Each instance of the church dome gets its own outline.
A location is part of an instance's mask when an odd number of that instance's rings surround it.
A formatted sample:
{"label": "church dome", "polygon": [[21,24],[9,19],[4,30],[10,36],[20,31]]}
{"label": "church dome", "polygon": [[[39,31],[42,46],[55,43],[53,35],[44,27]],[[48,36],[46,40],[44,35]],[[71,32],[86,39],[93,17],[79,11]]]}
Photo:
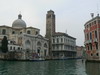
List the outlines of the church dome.
{"label": "church dome", "polygon": [[26,24],[22,19],[22,15],[20,13],[18,16],[18,19],[13,22],[12,25],[13,28],[26,28]]}

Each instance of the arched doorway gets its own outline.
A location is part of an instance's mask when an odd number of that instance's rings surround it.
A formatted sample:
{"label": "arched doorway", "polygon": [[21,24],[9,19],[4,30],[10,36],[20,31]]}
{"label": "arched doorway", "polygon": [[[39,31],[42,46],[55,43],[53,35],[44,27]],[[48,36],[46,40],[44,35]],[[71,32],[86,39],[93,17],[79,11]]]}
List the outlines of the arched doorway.
{"label": "arched doorway", "polygon": [[25,43],[26,50],[30,50],[31,48],[31,43],[28,39]]}
{"label": "arched doorway", "polygon": [[44,56],[47,56],[47,49],[48,47],[46,43],[44,45]]}
{"label": "arched doorway", "polygon": [[31,47],[31,43],[28,39],[25,43],[26,51],[26,59],[29,60],[30,58],[30,53]]}
{"label": "arched doorway", "polygon": [[40,57],[41,55],[41,46],[42,46],[41,42],[37,42],[37,52]]}
{"label": "arched doorway", "polygon": [[38,47],[37,51],[39,58],[41,53],[41,51],[40,53],[41,49],[42,48]]}

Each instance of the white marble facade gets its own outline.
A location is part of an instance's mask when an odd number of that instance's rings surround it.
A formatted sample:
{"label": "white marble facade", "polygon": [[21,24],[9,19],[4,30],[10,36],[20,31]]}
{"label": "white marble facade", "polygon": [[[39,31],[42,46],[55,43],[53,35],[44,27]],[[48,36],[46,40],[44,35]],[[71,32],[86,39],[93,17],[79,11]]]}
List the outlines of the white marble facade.
{"label": "white marble facade", "polygon": [[65,58],[69,58],[70,57],[75,58],[76,56],[76,38],[73,37],[68,35],[68,34],[60,32],[57,32],[53,35],[52,40],[52,52],[54,57],[60,58],[64,57]]}
{"label": "white marble facade", "polygon": [[40,57],[44,57],[48,56],[48,39],[47,39],[41,35],[40,34],[40,29],[39,29],[32,27],[27,27],[26,23],[22,20],[22,15],[20,14],[19,13],[18,17],[19,18],[12,23],[12,27],[10,27],[6,25],[4,25],[0,26],[0,40],[2,40],[4,36],[8,36],[7,37],[9,43],[8,46],[9,52],[11,51],[22,52],[22,57],[21,55],[20,59],[28,59],[33,58],[31,57],[35,55],[31,55],[33,54],[31,53],[36,54]]}

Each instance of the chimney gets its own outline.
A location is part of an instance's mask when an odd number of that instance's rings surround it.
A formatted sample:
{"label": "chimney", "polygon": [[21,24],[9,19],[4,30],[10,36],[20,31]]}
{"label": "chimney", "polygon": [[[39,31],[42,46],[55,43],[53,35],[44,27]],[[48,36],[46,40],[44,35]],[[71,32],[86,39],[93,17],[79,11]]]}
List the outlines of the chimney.
{"label": "chimney", "polygon": [[94,17],[94,13],[91,13],[91,17],[93,18]]}

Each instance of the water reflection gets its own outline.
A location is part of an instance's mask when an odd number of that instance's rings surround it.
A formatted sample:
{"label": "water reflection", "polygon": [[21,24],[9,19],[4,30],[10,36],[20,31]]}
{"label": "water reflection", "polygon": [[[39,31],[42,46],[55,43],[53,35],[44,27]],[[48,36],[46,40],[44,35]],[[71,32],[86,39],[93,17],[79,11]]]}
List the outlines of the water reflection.
{"label": "water reflection", "polygon": [[[35,62],[26,62],[12,61],[0,61],[0,75],[87,75],[85,71],[85,67],[81,60],[53,60],[49,61]],[[87,67],[88,69],[88,66]]]}
{"label": "water reflection", "polygon": [[[6,67],[6,63],[5,62],[3,62],[4,63],[0,62],[0,75],[6,75],[7,74],[8,68]],[[2,64],[1,63],[2,63]]]}
{"label": "water reflection", "polygon": [[86,73],[89,75],[100,75],[100,63],[88,62],[86,62]]}
{"label": "water reflection", "polygon": [[58,60],[56,61],[49,62],[48,66],[48,70],[47,74],[44,74],[46,75],[50,74],[48,75],[67,75],[65,74],[74,75],[75,73],[75,67],[76,69],[75,64],[76,61],[69,61],[71,60],[67,61],[65,61],[61,60],[63,61]]}

